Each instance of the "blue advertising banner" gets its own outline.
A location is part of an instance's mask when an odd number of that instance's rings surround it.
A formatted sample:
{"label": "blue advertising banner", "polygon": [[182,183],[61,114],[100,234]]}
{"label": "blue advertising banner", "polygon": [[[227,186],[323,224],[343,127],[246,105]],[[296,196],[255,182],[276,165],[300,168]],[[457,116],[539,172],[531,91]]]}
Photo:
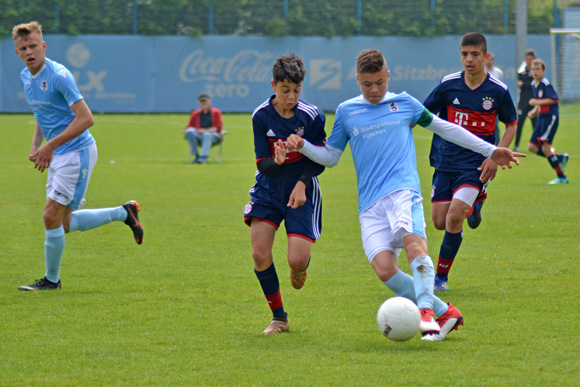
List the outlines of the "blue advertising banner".
{"label": "blue advertising banner", "polygon": [[[73,73],[90,108],[96,112],[188,112],[197,106],[197,96],[202,93],[211,94],[214,105],[226,112],[250,112],[273,93],[270,83],[272,63],[277,56],[293,52],[303,57],[308,72],[301,97],[327,111],[334,111],[339,103],[358,94],[359,90],[356,81],[355,60],[359,52],[367,48],[377,48],[385,54],[391,74],[389,90],[395,92],[407,91],[422,102],[445,74],[462,70],[459,53],[459,36],[428,38],[390,37],[353,37],[349,38],[299,37],[205,36],[198,38],[166,36],[160,37],[128,36],[74,36],[46,35],[47,57],[63,64]],[[15,53],[13,41],[8,37],[0,42],[0,112],[29,112],[18,75],[25,66]],[[519,64],[515,57],[515,36],[488,36],[488,49],[495,54],[496,63],[504,72],[504,80],[516,100],[516,70]],[[550,36],[528,36],[528,44],[550,65]]]}

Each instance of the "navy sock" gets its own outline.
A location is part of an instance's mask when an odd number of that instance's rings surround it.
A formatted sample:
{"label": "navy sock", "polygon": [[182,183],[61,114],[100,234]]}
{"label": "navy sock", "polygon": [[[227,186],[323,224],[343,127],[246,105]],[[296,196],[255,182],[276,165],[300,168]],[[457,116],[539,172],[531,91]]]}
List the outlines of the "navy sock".
{"label": "navy sock", "polygon": [[279,282],[274,264],[274,263],[267,269],[261,272],[254,270],[262,288],[264,294],[272,312],[274,318],[287,318],[287,314],[284,310],[280,291]]}
{"label": "navy sock", "polygon": [[463,231],[456,233],[451,233],[446,231],[441,245],[440,250],[437,268],[437,277],[447,280],[448,274],[459,249],[461,245],[463,236]]}
{"label": "navy sock", "polygon": [[537,154],[538,156],[542,157],[546,157],[541,148],[539,148]]}

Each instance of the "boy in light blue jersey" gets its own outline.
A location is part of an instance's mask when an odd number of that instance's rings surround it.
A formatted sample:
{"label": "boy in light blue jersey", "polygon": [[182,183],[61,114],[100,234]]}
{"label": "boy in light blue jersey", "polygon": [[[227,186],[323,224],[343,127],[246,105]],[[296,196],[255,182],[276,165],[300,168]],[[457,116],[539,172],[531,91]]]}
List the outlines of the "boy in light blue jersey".
{"label": "boy in light blue jersey", "polygon": [[[20,74],[27,102],[34,114],[36,122],[29,159],[40,172],[48,169],[47,186],[47,199],[43,217],[45,228],[45,255],[46,275],[31,285],[20,286],[18,290],[35,291],[33,290],[61,289],[60,269],[65,243],[65,233],[75,231],[85,231],[115,221],[124,221],[132,230],[137,243],[141,245],[143,238],[143,228],[138,218],[139,204],[135,201],[130,201],[119,207],[111,208],[75,211],[86,203],[84,198],[92,172],[97,160],[97,151],[95,140],[87,129],[94,124],[92,114],[79,91],[75,80],[70,71],[60,64],[45,57],[46,44],[43,40],[41,25],[37,21],[18,25],[13,28],[13,38],[16,48],[16,54],[23,60],[27,67]],[[42,145],[44,138],[47,142]]]}
{"label": "boy in light blue jersey", "polygon": [[[357,80],[362,94],[343,103],[337,108],[333,130],[325,146],[314,146],[296,134],[289,137],[287,144],[289,151],[299,151],[321,165],[332,167],[337,164],[347,144],[350,143],[356,171],[359,196],[359,217],[364,250],[368,259],[381,281],[398,296],[402,296],[412,300],[420,307],[422,319],[420,329],[425,341],[439,341],[444,339],[448,333],[463,324],[463,316],[458,310],[433,295],[434,267],[428,252],[425,231],[425,225],[412,129],[417,124],[437,133],[444,138],[483,154],[499,164],[511,168],[511,162],[520,163],[514,156],[523,156],[485,142],[458,126],[444,121],[433,115],[418,101],[406,93],[396,94],[388,92],[389,73],[386,61],[379,50],[365,50],[357,57]],[[397,261],[401,248],[405,248],[413,277],[399,270]]]}

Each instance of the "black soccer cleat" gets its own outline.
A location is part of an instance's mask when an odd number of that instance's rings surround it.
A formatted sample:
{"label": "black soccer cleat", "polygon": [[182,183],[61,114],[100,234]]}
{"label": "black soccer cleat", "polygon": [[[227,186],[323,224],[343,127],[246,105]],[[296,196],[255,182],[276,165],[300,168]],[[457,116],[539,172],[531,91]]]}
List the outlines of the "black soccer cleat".
{"label": "black soccer cleat", "polygon": [[50,281],[44,277],[42,279],[36,280],[36,282],[32,284],[28,285],[24,285],[19,287],[18,290],[29,291],[44,290],[48,290],[61,289],[61,282],[60,280],[56,283]]}
{"label": "black soccer cleat", "polygon": [[142,244],[144,236],[144,228],[141,224],[139,220],[138,212],[140,211],[140,207],[139,203],[133,200],[126,202],[123,206],[126,210],[128,214],[126,219],[124,223],[130,227],[133,232],[135,240],[138,244]]}

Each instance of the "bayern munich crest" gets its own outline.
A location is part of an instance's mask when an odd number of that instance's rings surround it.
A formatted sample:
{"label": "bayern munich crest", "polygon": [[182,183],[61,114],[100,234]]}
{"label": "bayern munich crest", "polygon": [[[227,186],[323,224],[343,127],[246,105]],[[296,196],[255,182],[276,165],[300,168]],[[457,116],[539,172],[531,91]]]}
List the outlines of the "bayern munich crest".
{"label": "bayern munich crest", "polygon": [[492,100],[486,99],[484,99],[483,104],[484,105],[482,105],[485,110],[489,110],[493,107],[493,103]]}
{"label": "bayern munich crest", "polygon": [[252,208],[252,203],[250,202],[251,203],[247,203],[244,208],[244,214],[249,214],[251,212]]}

